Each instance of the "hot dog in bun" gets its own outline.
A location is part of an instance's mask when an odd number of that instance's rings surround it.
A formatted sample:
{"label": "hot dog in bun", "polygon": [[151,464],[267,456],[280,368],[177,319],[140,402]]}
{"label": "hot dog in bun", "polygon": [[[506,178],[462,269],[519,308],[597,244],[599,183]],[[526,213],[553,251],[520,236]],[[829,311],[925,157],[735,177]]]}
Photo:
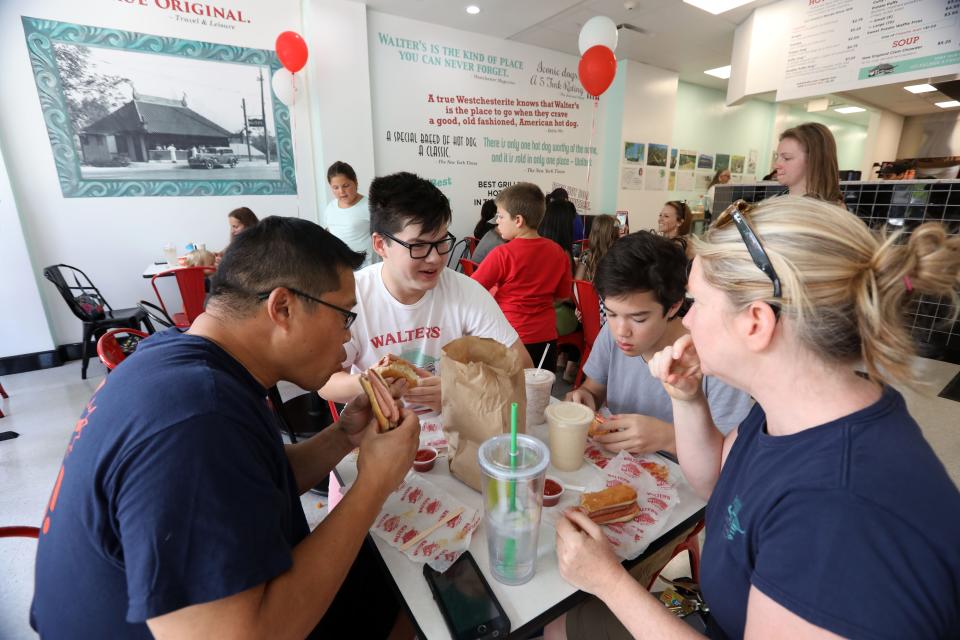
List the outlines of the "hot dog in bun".
{"label": "hot dog in bun", "polygon": [[379,364],[360,375],[360,385],[369,398],[372,410],[378,423],[378,429],[382,433],[397,427],[399,420],[399,407],[392,394],[390,381],[401,379],[405,381],[407,389],[415,387],[419,378],[413,365],[405,360],[392,356],[387,356]]}
{"label": "hot dog in bun", "polygon": [[631,487],[624,484],[616,484],[601,491],[582,494],[579,507],[591,520],[600,525],[627,522],[634,519],[641,511],[637,502],[637,492]]}

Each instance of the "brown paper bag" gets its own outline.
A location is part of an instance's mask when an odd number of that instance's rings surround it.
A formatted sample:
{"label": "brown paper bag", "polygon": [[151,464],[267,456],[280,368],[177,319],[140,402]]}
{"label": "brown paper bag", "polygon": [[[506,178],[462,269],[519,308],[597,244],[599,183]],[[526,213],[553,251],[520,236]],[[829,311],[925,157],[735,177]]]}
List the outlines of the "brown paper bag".
{"label": "brown paper bag", "polygon": [[518,432],[525,432],[526,399],[524,370],[519,357],[515,351],[492,339],[468,336],[451,341],[443,348],[440,366],[443,428],[448,441],[448,461],[450,473],[477,491],[481,491],[481,476],[478,460],[479,446],[487,439],[510,431],[510,409],[512,401],[518,403]]}

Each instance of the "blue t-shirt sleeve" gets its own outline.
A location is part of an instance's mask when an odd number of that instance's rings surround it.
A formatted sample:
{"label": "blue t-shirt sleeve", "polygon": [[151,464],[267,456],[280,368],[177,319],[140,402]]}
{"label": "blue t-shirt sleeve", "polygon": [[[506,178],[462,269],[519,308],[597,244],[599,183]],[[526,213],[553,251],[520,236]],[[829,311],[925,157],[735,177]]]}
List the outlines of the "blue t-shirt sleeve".
{"label": "blue t-shirt sleeve", "polygon": [[139,622],[191,605],[218,600],[266,582],[290,568],[293,560],[281,524],[289,521],[289,498],[277,490],[284,482],[271,477],[275,464],[262,459],[264,450],[245,440],[254,436],[219,416],[205,415],[168,427],[139,445],[119,462],[109,482],[127,577],[128,597],[127,622]]}
{"label": "blue t-shirt sleeve", "polygon": [[880,638],[945,637],[957,622],[949,599],[956,596],[956,585],[944,562],[933,554],[922,533],[885,511],[845,491],[802,491],[787,495],[765,519],[753,538],[757,547],[756,561],[751,579],[752,585],[785,608],[813,624],[842,636]]}
{"label": "blue t-shirt sleeve", "polygon": [[598,335],[585,365],[584,366],[584,374],[588,377],[603,385],[608,385],[610,361],[612,353],[612,349],[615,348],[609,326],[605,324],[601,329]]}

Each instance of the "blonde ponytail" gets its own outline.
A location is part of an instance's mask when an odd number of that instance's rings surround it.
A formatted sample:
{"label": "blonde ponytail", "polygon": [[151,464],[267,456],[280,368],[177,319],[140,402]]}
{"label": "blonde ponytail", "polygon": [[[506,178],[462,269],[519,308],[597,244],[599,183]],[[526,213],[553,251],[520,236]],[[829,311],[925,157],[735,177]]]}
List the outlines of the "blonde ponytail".
{"label": "blonde ponytail", "polygon": [[809,198],[783,197],[765,201],[746,214],[782,281],[783,298],[773,298],[770,280],[755,266],[734,225],[709,229],[704,241],[695,241],[706,281],[725,292],[738,309],[758,300],[781,305],[784,320],[792,323],[799,341],[825,361],[851,363],[862,362],[871,378],[881,382],[918,386],[912,368],[915,354],[914,341],[905,322],[905,302],[913,292],[948,298],[958,310],[957,288],[960,283],[960,237],[948,236],[942,225],[930,222],[915,229],[906,240],[903,232],[886,236],[870,231],[858,217],[835,205]]}

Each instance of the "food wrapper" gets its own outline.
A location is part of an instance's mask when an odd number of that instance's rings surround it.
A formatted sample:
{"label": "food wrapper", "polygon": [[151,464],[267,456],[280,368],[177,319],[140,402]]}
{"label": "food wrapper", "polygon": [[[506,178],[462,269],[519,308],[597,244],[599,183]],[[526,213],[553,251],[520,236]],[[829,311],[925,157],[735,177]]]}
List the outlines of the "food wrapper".
{"label": "food wrapper", "polygon": [[410,474],[387,499],[371,530],[376,535],[390,545],[398,549],[421,532],[443,519],[446,515],[463,507],[463,513],[433,532],[417,543],[403,552],[413,562],[425,562],[436,571],[442,572],[449,568],[470,545],[472,534],[480,524],[481,512],[463,504],[417,474]]}
{"label": "food wrapper", "polygon": [[442,418],[437,413],[432,413],[420,417],[421,426],[420,439],[420,447],[432,447],[442,451],[446,450],[448,445],[446,435],[444,434]]}
{"label": "food wrapper", "polygon": [[[616,455],[605,452],[601,457],[603,466],[595,465],[602,470],[603,486],[586,488],[592,492],[615,484],[628,484],[636,490],[640,512],[635,519],[625,523],[602,525],[602,530],[618,556],[626,561],[635,558],[644,552],[650,543],[655,540],[665,531],[669,514],[679,500],[676,484],[677,479],[666,462],[649,455],[637,456],[622,451]],[[544,519],[554,525],[557,519],[562,516],[562,509],[544,509]]]}

